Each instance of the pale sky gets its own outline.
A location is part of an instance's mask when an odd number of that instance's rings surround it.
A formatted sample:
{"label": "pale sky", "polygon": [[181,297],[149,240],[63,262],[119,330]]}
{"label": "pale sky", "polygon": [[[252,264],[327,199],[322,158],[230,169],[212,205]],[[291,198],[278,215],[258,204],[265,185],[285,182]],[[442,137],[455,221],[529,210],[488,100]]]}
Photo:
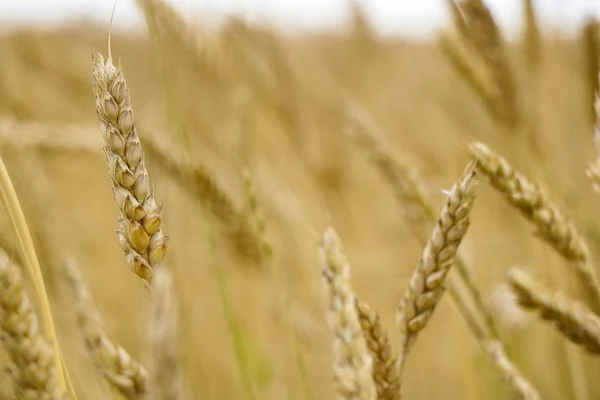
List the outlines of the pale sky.
{"label": "pale sky", "polygon": [[[265,20],[274,25],[289,30],[298,28],[309,29],[331,26],[340,26],[347,16],[348,0],[167,0],[186,14],[210,23],[219,21],[224,16],[233,14],[243,16],[252,20]],[[405,34],[421,36],[427,36],[449,20],[444,0],[359,0],[364,6],[370,18],[378,30],[384,34]],[[35,23],[54,24],[81,18],[91,18],[101,23],[108,23],[114,0],[0,0],[0,26],[9,26],[13,24]],[[600,18],[600,0],[537,0],[535,3],[543,22],[565,30],[578,26],[587,15],[594,15]],[[507,29],[519,27],[521,19],[521,0],[486,0],[500,24]],[[142,17],[137,9],[135,0],[119,0],[114,24],[123,27],[142,27]]]}

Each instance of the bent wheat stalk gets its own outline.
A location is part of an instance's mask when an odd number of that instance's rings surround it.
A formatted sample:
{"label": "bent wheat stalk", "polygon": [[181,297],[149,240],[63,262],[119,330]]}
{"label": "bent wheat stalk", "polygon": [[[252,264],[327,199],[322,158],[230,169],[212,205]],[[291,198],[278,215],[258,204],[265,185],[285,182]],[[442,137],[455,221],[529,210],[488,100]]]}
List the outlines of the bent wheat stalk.
{"label": "bent wheat stalk", "polygon": [[106,61],[99,53],[95,55],[93,77],[97,114],[100,121],[105,145],[104,150],[106,155],[113,192],[119,213],[119,228],[116,233],[134,273],[151,285],[154,270],[166,257],[168,236],[164,235],[160,228],[162,217],[162,205],[157,205],[145,166],[144,157],[130,101],[129,91],[122,70],[114,66],[110,57]]}
{"label": "bent wheat stalk", "polygon": [[334,376],[337,386],[339,399],[350,400],[375,400],[377,395],[372,375],[372,360],[367,349],[367,344],[363,336],[355,304],[356,299],[349,282],[350,268],[343,253],[340,240],[333,228],[329,227],[325,231],[324,235],[319,244],[319,252],[322,268],[323,281],[327,295],[328,313],[328,320],[334,335]]}
{"label": "bent wheat stalk", "polygon": [[458,248],[469,226],[469,216],[473,205],[477,183],[475,168],[476,163],[470,162],[467,167],[462,177],[448,193],[447,203],[443,208],[437,223],[425,248],[420,262],[413,274],[409,286],[400,303],[397,315],[398,324],[401,331],[401,345],[398,363],[401,372],[408,353],[419,333],[427,324],[444,291],[444,281],[455,259]]}

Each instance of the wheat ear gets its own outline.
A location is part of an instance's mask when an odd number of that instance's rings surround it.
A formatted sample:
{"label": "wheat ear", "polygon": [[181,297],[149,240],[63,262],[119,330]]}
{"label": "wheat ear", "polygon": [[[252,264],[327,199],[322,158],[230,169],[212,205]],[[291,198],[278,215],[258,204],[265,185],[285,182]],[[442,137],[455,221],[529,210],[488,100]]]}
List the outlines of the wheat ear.
{"label": "wheat ear", "polygon": [[19,268],[11,262],[4,250],[0,250],[0,320],[1,338],[14,365],[12,370],[17,398],[22,399],[37,399],[62,400],[66,397],[59,385],[59,371],[54,361],[55,357],[52,345],[42,334],[39,329],[40,324],[33,308],[32,303],[25,289]]}
{"label": "wheat ear", "polygon": [[330,227],[325,230],[324,236],[319,244],[319,253],[321,261],[323,280],[327,296],[328,313],[327,314],[329,323],[334,335],[334,360],[333,369],[338,391],[338,399],[349,400],[376,400],[376,391],[372,375],[372,360],[367,348],[355,306],[355,296],[349,281],[350,267],[346,260],[342,250],[340,239],[334,229]]}
{"label": "wheat ear", "polygon": [[582,346],[589,352],[595,354],[600,353],[600,318],[596,315],[584,304],[573,300],[559,291],[553,291],[535,281],[526,273],[518,269],[510,269],[508,273],[508,282],[517,298],[518,303],[523,307],[530,310],[538,311],[541,318],[553,323],[571,341]]}
{"label": "wheat ear", "polygon": [[135,273],[151,285],[154,270],[166,257],[168,236],[164,235],[160,228],[162,217],[162,205],[157,205],[146,169],[144,158],[130,101],[129,91],[122,70],[114,66],[110,57],[106,61],[99,53],[95,55],[93,77],[97,114],[100,121],[105,145],[105,150],[114,197],[119,211],[119,228],[117,232],[118,238]]}
{"label": "wheat ear", "polygon": [[356,308],[363,334],[373,362],[372,373],[373,378],[376,388],[378,400],[400,400],[400,386],[401,382],[397,367],[397,360],[390,345],[388,335],[381,323],[379,315],[373,313],[367,303],[356,299]]}
{"label": "wheat ear", "polygon": [[148,391],[148,380],[147,373],[143,366],[136,362],[124,348],[112,341],[105,331],[101,317],[74,261],[68,260],[64,265],[64,269],[67,280],[74,294],[78,323],[87,349],[96,367],[111,386],[129,400],[139,400],[144,399]]}
{"label": "wheat ear", "polygon": [[508,161],[495,152],[486,144],[479,142],[474,142],[469,145],[469,151],[479,162],[480,169],[487,175],[491,183],[499,192],[503,194],[509,203],[520,211],[523,216],[531,222],[536,228],[535,234],[550,245],[561,255],[573,265],[581,284],[587,291],[587,297],[594,303],[594,307],[600,307],[600,282],[596,273],[589,261],[589,253],[586,243],[577,231],[574,225],[560,209],[548,197],[544,191],[511,166]]}
{"label": "wheat ear", "polygon": [[162,268],[157,272],[154,286],[149,328],[149,335],[151,343],[152,362],[150,372],[150,380],[151,388],[149,400],[184,400],[186,396],[182,365],[177,347],[177,329],[175,297],[172,280],[172,274],[170,268]]}
{"label": "wheat ear", "polygon": [[447,194],[448,198],[422,254],[421,260],[414,272],[409,285],[399,306],[397,318],[402,337],[399,358],[399,364],[402,369],[409,350],[420,332],[427,324],[444,291],[444,281],[449,270],[454,262],[458,248],[468,228],[470,220],[469,216],[474,202],[477,180],[475,170],[475,163],[471,162],[467,167],[462,177]]}
{"label": "wheat ear", "polygon": [[[390,146],[383,142],[380,130],[371,115],[364,109],[355,104],[349,111],[349,134],[354,138],[358,145],[364,149],[373,163],[394,189],[412,234],[418,241],[420,245],[425,246],[429,237],[431,227],[437,220],[437,215],[423,187],[423,180],[401,158],[397,157],[389,150]],[[474,314],[468,307],[463,307],[457,302],[467,302],[464,290],[455,290],[453,297],[470,328],[481,329],[472,324],[481,316],[488,332],[495,340],[500,338],[493,318],[489,309],[485,304],[471,273],[462,259],[457,254],[456,269],[476,307],[478,315]],[[478,332],[472,331],[477,336]]]}

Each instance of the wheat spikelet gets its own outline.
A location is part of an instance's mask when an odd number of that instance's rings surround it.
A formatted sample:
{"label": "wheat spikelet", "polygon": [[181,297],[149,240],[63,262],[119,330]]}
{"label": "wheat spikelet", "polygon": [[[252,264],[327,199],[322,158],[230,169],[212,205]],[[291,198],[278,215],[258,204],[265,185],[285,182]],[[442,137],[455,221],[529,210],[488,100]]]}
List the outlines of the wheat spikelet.
{"label": "wheat spikelet", "polygon": [[111,386],[129,400],[139,400],[144,399],[148,391],[148,381],[147,372],[144,367],[131,358],[129,353],[118,344],[113,342],[104,329],[101,317],[74,261],[69,259],[64,265],[64,269],[67,280],[74,294],[78,323],[87,349],[96,367]]}
{"label": "wheat spikelet", "polygon": [[495,365],[496,369],[500,371],[502,378],[508,385],[511,390],[513,395],[513,399],[518,400],[541,400],[541,397],[535,388],[531,384],[512,363],[507,356],[502,343],[495,341],[490,341],[485,347],[487,353],[490,357]]}
{"label": "wheat spikelet", "polygon": [[480,142],[474,142],[469,145],[469,151],[479,162],[480,169],[488,176],[491,183],[507,200],[512,206],[518,209],[525,218],[532,222],[536,229],[535,234],[550,245],[561,255],[573,265],[581,284],[586,289],[589,300],[593,302],[595,307],[600,305],[600,282],[596,273],[589,261],[589,253],[586,243],[577,231],[574,225],[537,185],[528,180],[524,175],[514,170],[507,160],[502,157],[485,144]]}
{"label": "wheat spikelet", "polygon": [[177,330],[175,296],[173,288],[171,269],[163,268],[157,271],[154,287],[149,329],[149,335],[151,343],[152,362],[150,372],[150,382],[151,388],[149,400],[182,400],[186,398],[185,385],[183,376],[182,365],[177,348]]}
{"label": "wheat spikelet", "polygon": [[600,318],[591,311],[584,304],[572,300],[562,293],[557,291],[552,291],[543,285],[535,281],[522,270],[512,269],[508,273],[509,284],[515,294],[520,305],[527,309],[538,311],[541,318],[553,323],[571,341],[582,346],[589,352],[593,354],[600,354]]}
{"label": "wheat spikelet", "polygon": [[373,362],[372,373],[373,378],[376,388],[378,400],[400,400],[401,395],[400,390],[400,386],[401,382],[397,367],[397,360],[389,343],[388,335],[381,323],[379,315],[373,313],[365,302],[356,299],[356,308],[363,334]]}
{"label": "wheat spikelet", "polygon": [[469,163],[462,177],[448,193],[448,198],[424,251],[419,265],[414,272],[409,285],[399,306],[397,319],[402,334],[399,364],[403,365],[405,357],[420,331],[425,328],[444,291],[444,280],[455,259],[458,248],[469,226],[469,216],[475,196],[476,182],[475,163]]}
{"label": "wheat spikelet", "polygon": [[536,226],[536,235],[548,242],[560,254],[566,259],[572,261],[586,261],[588,257],[588,251],[584,241],[579,235],[572,223],[568,219],[537,185],[530,181],[523,175],[512,168],[508,161],[495,152],[488,146],[481,142],[474,142],[469,145],[469,151],[479,162],[479,167],[489,178],[492,185],[505,196],[508,202],[515,207],[529,220]]}
{"label": "wheat spikelet", "polygon": [[168,236],[164,235],[160,228],[162,217],[162,205],[157,205],[145,166],[144,158],[130,101],[129,91],[122,70],[114,66],[110,57],[105,61],[101,54],[95,55],[93,77],[97,111],[101,125],[110,177],[114,196],[119,212],[119,228],[117,232],[118,238],[135,273],[151,285],[154,270],[166,257]]}
{"label": "wheat spikelet", "polygon": [[19,268],[11,262],[7,254],[0,248],[0,322],[1,338],[14,365],[12,370],[17,398],[22,399],[32,399],[63,400],[65,395],[59,387],[58,378],[59,373],[54,362],[55,357],[52,346],[43,336],[39,330],[39,323],[31,302],[23,284]]}
{"label": "wheat spikelet", "polygon": [[376,391],[372,375],[372,360],[368,351],[366,342],[363,336],[355,305],[355,296],[349,283],[350,268],[342,251],[340,240],[333,228],[329,227],[325,231],[324,235],[319,244],[319,252],[322,268],[323,281],[327,295],[328,313],[328,320],[334,335],[334,362],[333,369],[338,391],[338,398],[346,400],[376,400]]}

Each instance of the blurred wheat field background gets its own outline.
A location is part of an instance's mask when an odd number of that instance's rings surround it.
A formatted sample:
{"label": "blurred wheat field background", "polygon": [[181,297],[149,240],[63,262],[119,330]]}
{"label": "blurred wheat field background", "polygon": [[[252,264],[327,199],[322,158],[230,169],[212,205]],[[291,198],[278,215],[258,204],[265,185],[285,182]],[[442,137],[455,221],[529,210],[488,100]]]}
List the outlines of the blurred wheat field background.
{"label": "blurred wheat field background", "polygon": [[[447,43],[457,23],[450,20],[436,42],[416,42],[378,36],[358,6],[343,32],[290,35],[232,18],[215,30],[186,19],[160,0],[138,0],[149,30],[137,33],[112,32],[112,56],[125,72],[149,173],[157,200],[165,206],[162,227],[170,238],[167,263],[173,272],[179,326],[177,344],[192,399],[323,399],[335,397],[332,372],[332,334],[327,324],[317,243],[326,225],[335,226],[352,270],[351,281],[356,295],[378,313],[396,352],[399,344],[396,312],[422,252],[392,188],[351,133],[358,123],[346,114],[349,104],[368,117],[384,147],[405,162],[423,183],[436,214],[446,202],[446,195],[470,159],[468,144],[475,140],[489,144],[547,192],[550,198],[573,220],[589,246],[592,262],[600,256],[599,200],[585,171],[597,156],[593,140],[598,63],[598,31],[594,20],[581,27],[579,36],[567,37],[540,26],[525,0],[523,34],[503,44],[514,85],[518,123],[498,112],[505,90],[490,109],[453,61]],[[148,289],[131,272],[114,234],[117,225],[94,100],[91,50],[106,52],[108,27],[83,24],[50,29],[21,28],[3,32],[0,38],[0,153],[10,174],[34,238],[65,363],[79,399],[119,398],[107,389],[85,351],[75,312],[75,302],[62,273],[65,259],[75,260],[102,316],[108,334],[142,364],[148,358]],[[459,251],[495,320],[512,360],[545,399],[596,399],[600,394],[597,359],[566,340],[555,328],[529,314],[518,313],[497,291],[509,268],[518,265],[549,286],[581,299],[575,276],[558,254],[531,233],[535,229],[512,209],[481,173],[469,229]],[[448,295],[444,295],[427,328],[413,346],[402,377],[403,399],[512,399],[513,393],[505,386]],[[24,262],[6,214],[1,213],[2,245],[17,262]],[[0,378],[1,398],[10,398],[13,382],[7,373]]]}

